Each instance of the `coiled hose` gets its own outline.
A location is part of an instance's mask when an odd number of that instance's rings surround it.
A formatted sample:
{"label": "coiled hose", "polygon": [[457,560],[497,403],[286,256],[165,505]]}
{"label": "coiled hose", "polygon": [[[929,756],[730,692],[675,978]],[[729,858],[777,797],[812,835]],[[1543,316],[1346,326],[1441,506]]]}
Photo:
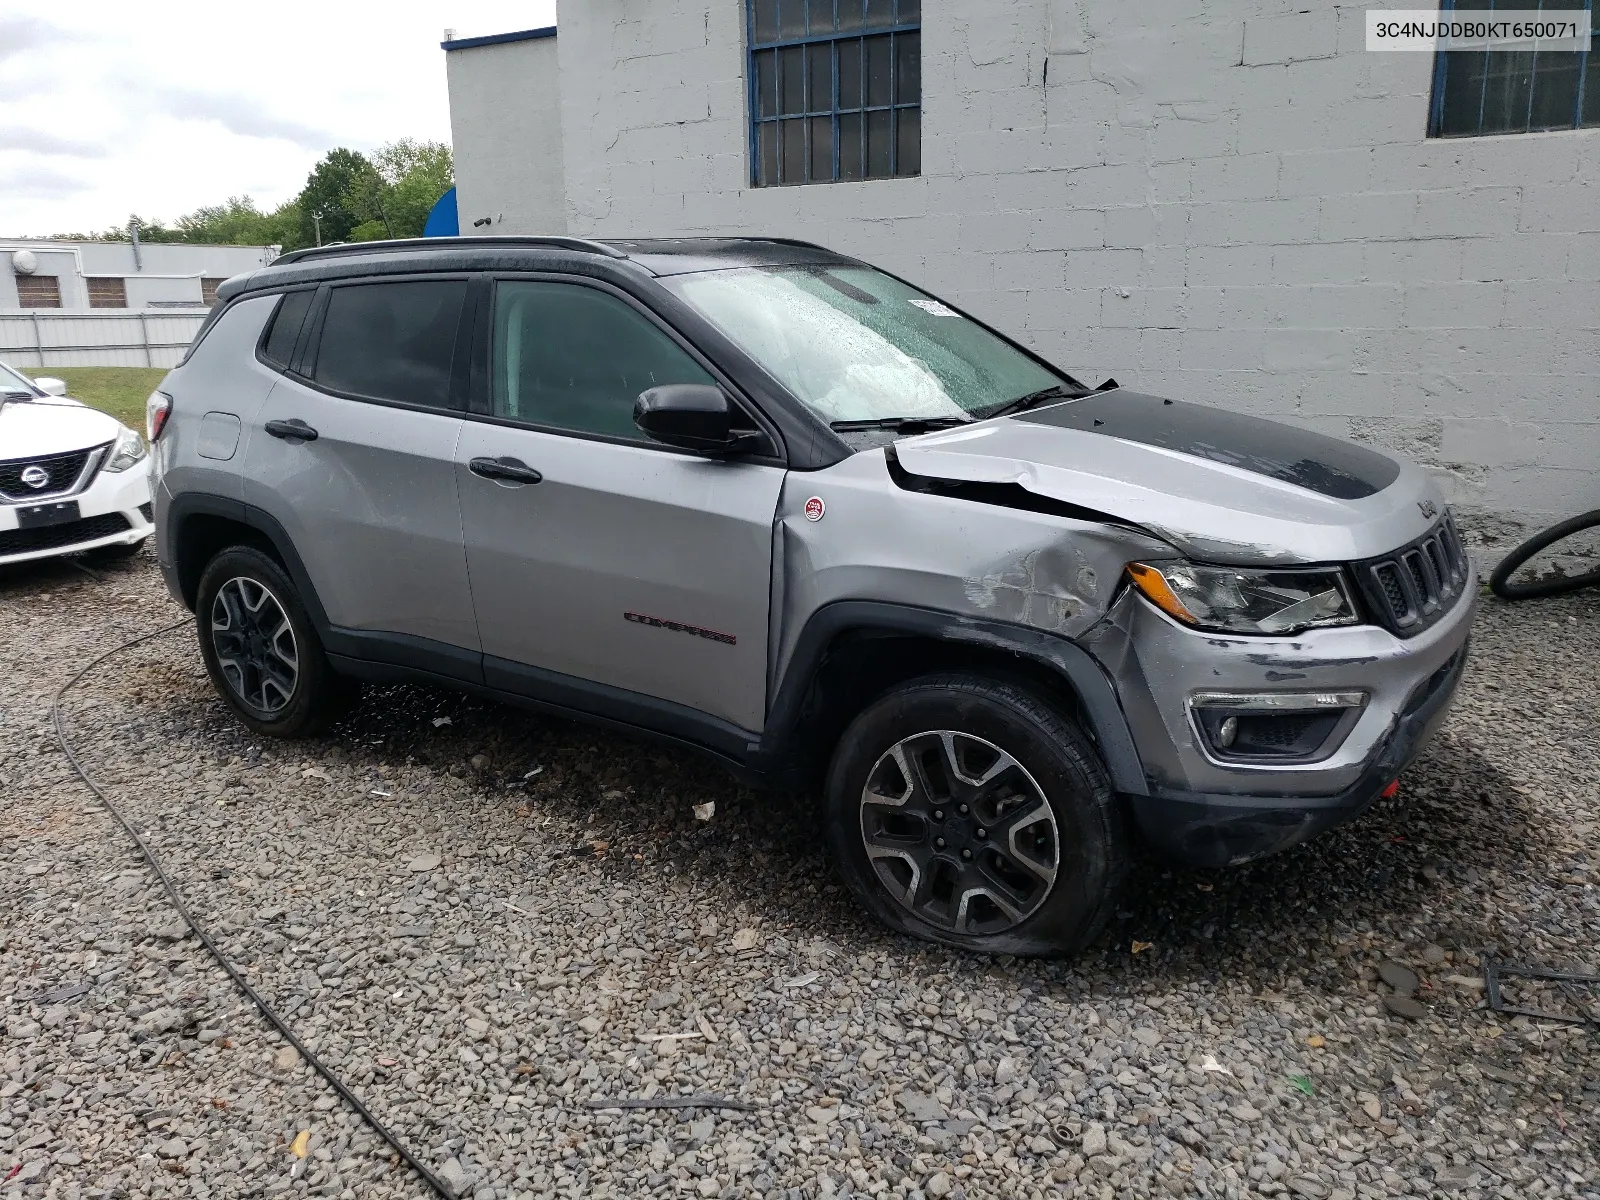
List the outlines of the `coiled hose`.
{"label": "coiled hose", "polygon": [[1527,582],[1512,582],[1512,575],[1536,555],[1556,542],[1577,533],[1600,526],[1600,510],[1593,510],[1557,524],[1541,532],[1517,547],[1501,561],[1490,578],[1490,587],[1494,594],[1506,600],[1519,600],[1560,595],[1591,586],[1600,585],[1600,569],[1579,575],[1537,579]]}

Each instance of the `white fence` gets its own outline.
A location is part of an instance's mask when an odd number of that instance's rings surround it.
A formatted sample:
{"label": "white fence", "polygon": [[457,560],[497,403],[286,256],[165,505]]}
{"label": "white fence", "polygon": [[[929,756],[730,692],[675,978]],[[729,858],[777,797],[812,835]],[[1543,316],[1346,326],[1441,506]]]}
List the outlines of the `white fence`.
{"label": "white fence", "polygon": [[198,307],[173,311],[154,310],[93,312],[44,310],[20,313],[0,313],[0,360],[19,368],[91,366],[129,366],[174,367],[207,316],[207,309]]}

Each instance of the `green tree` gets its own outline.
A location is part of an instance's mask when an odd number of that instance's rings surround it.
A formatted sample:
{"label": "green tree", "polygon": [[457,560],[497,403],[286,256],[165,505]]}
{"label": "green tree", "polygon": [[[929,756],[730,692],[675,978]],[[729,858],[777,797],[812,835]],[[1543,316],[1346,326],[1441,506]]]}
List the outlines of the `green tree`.
{"label": "green tree", "polygon": [[185,240],[176,231],[166,226],[159,219],[142,217],[131,213],[127,221],[122,225],[111,227],[104,232],[93,234],[87,240],[120,241],[130,240],[133,228],[137,227],[140,240],[144,242],[177,242]]}
{"label": "green tree", "polygon": [[420,237],[432,206],[453,184],[453,162],[450,147],[440,142],[420,142],[407,138],[382,146],[372,154],[368,170],[355,176],[346,198],[349,206],[362,220],[351,232],[350,240]]}
{"label": "green tree", "polygon": [[136,226],[141,242],[153,243],[229,244],[240,245],[279,245],[289,249],[298,247],[299,211],[296,201],[291,200],[268,213],[262,213],[249,196],[237,196],[219,205],[202,207],[180,217],[170,227],[158,219],[130,215],[127,222],[94,233],[55,235],[69,240],[129,241]]}
{"label": "green tree", "polygon": [[419,237],[434,203],[453,185],[453,161],[448,145],[405,138],[380,147],[370,158],[349,148],[335,148],[314,166],[298,196],[266,213],[248,196],[235,196],[220,204],[199,207],[168,225],[156,219],[131,215],[127,222],[97,233],[57,236],[78,240],[127,241],[136,224],[141,241],[213,244],[278,245],[287,250],[337,242]]}
{"label": "green tree", "polygon": [[364,218],[351,205],[349,198],[357,189],[359,183],[373,172],[372,164],[359,152],[341,147],[331,151],[314,167],[296,201],[299,215],[299,246],[317,245],[320,223],[320,242],[325,244],[350,240],[350,230]]}
{"label": "green tree", "polygon": [[230,197],[224,204],[200,208],[176,220],[173,228],[180,240],[193,243],[248,245],[291,244],[299,238],[299,209],[296,201],[289,201],[269,213],[262,213],[249,196]]}

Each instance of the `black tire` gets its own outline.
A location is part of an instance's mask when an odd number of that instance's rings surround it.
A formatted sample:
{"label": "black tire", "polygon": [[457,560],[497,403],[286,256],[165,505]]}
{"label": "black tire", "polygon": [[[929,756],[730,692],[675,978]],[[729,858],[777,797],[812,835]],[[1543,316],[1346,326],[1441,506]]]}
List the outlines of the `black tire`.
{"label": "black tire", "polygon": [[1600,584],[1600,570],[1577,576],[1543,580],[1530,583],[1513,583],[1511,577],[1522,566],[1545,548],[1571,535],[1600,525],[1600,509],[1564,521],[1541,532],[1517,547],[1501,561],[1491,576],[1490,587],[1494,594],[1506,600],[1518,600],[1554,596]]}
{"label": "black tire", "polygon": [[115,544],[96,547],[85,552],[85,557],[93,562],[115,562],[134,558],[141,552],[145,544],[145,538],[130,544]]}
{"label": "black tire", "polygon": [[[195,606],[197,635],[203,660],[213,685],[243,723],[257,733],[286,740],[316,734],[343,713],[354,695],[354,684],[333,672],[295,585],[277,561],[252,546],[233,546],[218,553],[208,564],[198,586]],[[282,628],[278,616],[286,623],[285,635],[270,636],[249,626],[251,622]],[[239,620],[240,602],[259,606]],[[238,619],[238,629],[230,631],[222,623]],[[286,651],[293,657],[292,680],[287,665]],[[255,633],[253,645],[239,644]]]}
{"label": "black tire", "polygon": [[[1103,763],[1076,724],[1024,685],[965,673],[926,676],[897,686],[865,709],[842,735],[829,771],[825,796],[827,839],[842,878],[869,911],[896,931],[977,952],[1068,956],[1087,946],[1106,924],[1128,862],[1128,840]],[[998,802],[972,786],[988,772],[995,772]],[[1048,884],[1040,866],[1022,870],[1019,864],[1049,861],[1052,840],[1056,867]],[[918,773],[929,799],[923,803],[900,763]],[[1007,833],[1004,827],[1026,809],[1039,815]],[[868,785],[879,798],[904,791],[899,800],[866,800]],[[1038,798],[1049,807],[1048,817],[1038,811]],[[911,860],[928,854],[925,868]]]}

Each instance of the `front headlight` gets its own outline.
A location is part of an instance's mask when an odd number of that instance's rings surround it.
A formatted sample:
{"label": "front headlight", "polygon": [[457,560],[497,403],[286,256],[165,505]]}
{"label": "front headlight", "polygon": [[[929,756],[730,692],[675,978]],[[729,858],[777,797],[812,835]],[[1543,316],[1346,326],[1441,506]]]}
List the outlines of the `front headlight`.
{"label": "front headlight", "polygon": [[1181,622],[1198,628],[1231,633],[1284,635],[1309,628],[1358,624],[1360,618],[1341,570],[1322,568],[1303,570],[1258,570],[1204,565],[1182,561],[1165,561],[1157,563],[1129,563],[1128,574],[1139,591],[1160,609]]}
{"label": "front headlight", "polygon": [[104,469],[111,472],[119,472],[127,469],[145,458],[147,451],[143,440],[137,432],[124,428],[121,432]]}

